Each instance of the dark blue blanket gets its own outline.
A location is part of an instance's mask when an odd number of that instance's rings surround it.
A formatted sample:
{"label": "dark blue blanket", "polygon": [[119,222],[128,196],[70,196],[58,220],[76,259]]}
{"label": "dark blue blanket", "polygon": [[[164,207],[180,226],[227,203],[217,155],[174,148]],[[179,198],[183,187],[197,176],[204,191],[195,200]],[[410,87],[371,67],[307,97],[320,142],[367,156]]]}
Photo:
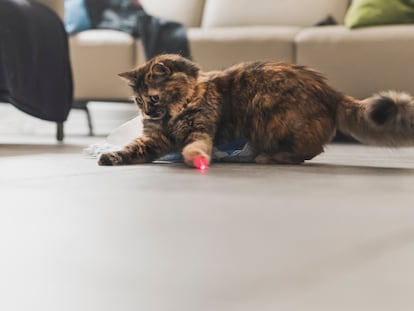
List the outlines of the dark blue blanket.
{"label": "dark blue blanket", "polygon": [[141,38],[147,60],[157,55],[167,53],[172,53],[179,54],[190,59],[190,53],[188,44],[186,27],[180,23],[149,15],[144,11],[142,7],[132,4],[130,0],[65,0],[66,7],[65,11],[66,19],[66,28],[70,34],[79,31],[89,29],[112,29],[125,32],[136,38]]}
{"label": "dark blue blanket", "polygon": [[60,18],[48,8],[34,1],[22,0],[0,0],[0,101],[11,103],[21,110],[36,117],[49,121],[62,122],[66,120],[72,103],[72,79],[68,51],[67,36]]}

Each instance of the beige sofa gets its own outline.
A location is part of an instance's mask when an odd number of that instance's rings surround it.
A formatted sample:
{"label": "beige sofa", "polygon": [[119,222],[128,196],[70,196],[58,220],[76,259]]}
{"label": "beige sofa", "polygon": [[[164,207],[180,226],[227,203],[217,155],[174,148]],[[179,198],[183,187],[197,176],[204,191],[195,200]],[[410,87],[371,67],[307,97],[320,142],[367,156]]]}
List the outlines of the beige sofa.
{"label": "beige sofa", "polygon": [[[349,30],[342,24],[349,4],[349,0],[293,0],[289,1],[275,0],[142,0],[145,9],[151,14],[179,21],[187,25],[190,46],[194,60],[200,63],[204,70],[219,69],[240,61],[263,60],[280,60],[309,65],[322,71],[328,78],[331,84],[347,94],[359,97],[365,97],[381,89],[398,89],[414,93],[414,25],[373,27],[354,30]],[[129,69],[144,61],[143,51],[139,40],[135,40],[127,34],[109,30],[89,30],[70,37],[70,44],[73,69],[76,100],[125,100],[130,94],[129,90],[116,74]],[[331,14],[339,24],[335,26],[313,27],[318,22],[324,19]],[[41,0],[50,4],[63,16],[63,0]]]}

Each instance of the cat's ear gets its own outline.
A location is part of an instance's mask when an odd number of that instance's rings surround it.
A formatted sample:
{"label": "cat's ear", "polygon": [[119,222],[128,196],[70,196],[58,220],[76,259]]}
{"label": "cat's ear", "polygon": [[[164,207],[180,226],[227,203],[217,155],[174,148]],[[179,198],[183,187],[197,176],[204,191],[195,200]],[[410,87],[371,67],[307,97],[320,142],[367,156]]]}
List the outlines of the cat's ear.
{"label": "cat's ear", "polygon": [[181,56],[174,60],[173,65],[174,71],[182,72],[188,75],[189,76],[196,78],[199,74],[200,69],[198,65],[190,60]]}
{"label": "cat's ear", "polygon": [[123,79],[124,79],[129,82],[132,82],[136,80],[136,72],[134,71],[130,71],[126,72],[118,74],[118,76],[122,78]]}
{"label": "cat's ear", "polygon": [[171,69],[167,67],[164,63],[160,62],[156,63],[151,67],[151,73],[153,76],[160,77],[166,77],[170,75],[171,73]]}

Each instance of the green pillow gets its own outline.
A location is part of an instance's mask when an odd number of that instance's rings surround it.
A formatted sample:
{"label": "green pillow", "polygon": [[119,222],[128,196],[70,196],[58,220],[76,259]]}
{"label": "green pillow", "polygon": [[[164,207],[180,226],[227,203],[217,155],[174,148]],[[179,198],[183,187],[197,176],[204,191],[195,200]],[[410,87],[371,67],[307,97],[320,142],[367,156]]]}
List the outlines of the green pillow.
{"label": "green pillow", "polygon": [[345,17],[345,25],[349,28],[355,28],[359,27],[389,24],[395,24],[414,23],[414,0],[353,0],[351,5]]}

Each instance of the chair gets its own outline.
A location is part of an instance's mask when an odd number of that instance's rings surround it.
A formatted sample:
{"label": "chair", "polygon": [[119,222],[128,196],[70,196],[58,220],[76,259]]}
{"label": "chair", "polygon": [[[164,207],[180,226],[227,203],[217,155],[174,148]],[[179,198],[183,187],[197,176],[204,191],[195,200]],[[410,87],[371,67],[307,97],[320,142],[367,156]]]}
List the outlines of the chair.
{"label": "chair", "polygon": [[41,119],[58,123],[56,136],[59,141],[64,140],[63,124],[67,119],[73,100],[73,89],[67,37],[64,27],[58,15],[48,7],[36,1],[22,0],[1,0],[0,5],[0,101],[6,101],[24,112]]}

